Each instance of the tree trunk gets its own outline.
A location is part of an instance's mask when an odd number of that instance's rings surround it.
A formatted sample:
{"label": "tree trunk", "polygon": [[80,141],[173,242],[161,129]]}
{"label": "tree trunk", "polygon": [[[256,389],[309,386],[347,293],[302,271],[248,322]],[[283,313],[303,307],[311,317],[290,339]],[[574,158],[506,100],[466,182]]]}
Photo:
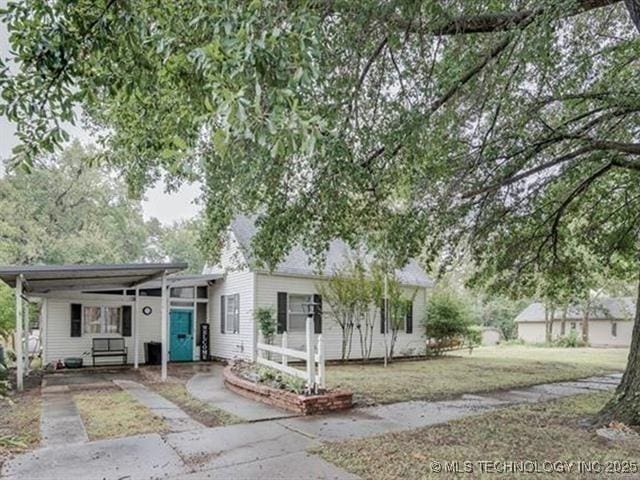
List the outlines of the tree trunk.
{"label": "tree trunk", "polygon": [[621,382],[617,388],[614,396],[605,406],[598,415],[598,422],[602,424],[607,424],[612,421],[616,421],[624,423],[628,425],[640,425],[640,307],[640,280],[639,278],[634,324],[627,366]]}
{"label": "tree trunk", "polygon": [[590,317],[589,312],[590,306],[588,306],[586,310],[584,312],[582,323],[582,340],[586,343],[584,344],[588,344],[589,340],[589,319]]}

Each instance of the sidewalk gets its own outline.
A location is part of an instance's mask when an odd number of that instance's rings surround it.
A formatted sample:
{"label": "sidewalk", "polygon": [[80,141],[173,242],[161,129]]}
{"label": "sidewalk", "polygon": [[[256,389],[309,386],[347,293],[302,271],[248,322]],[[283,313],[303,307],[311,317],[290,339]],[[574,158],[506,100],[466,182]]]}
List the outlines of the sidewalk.
{"label": "sidewalk", "polygon": [[356,409],[347,413],[308,417],[286,418],[221,427],[201,429],[162,436],[155,434],[91,442],[72,448],[43,448],[17,457],[6,464],[2,473],[9,479],[51,480],[101,478],[112,480],[124,478],[137,479],[149,479],[163,477],[195,480],[209,478],[278,478],[285,479],[318,478],[352,479],[356,477],[305,451],[319,442],[360,437],[433,425],[515,404],[540,402],[573,395],[614,388],[620,379],[620,374],[477,395],[464,395],[458,399],[435,402],[415,401]]}

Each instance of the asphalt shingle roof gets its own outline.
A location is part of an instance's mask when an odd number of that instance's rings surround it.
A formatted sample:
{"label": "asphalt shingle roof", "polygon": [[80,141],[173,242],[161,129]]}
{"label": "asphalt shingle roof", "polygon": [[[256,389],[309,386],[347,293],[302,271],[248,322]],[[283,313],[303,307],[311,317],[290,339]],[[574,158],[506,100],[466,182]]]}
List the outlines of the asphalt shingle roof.
{"label": "asphalt shingle roof", "polygon": [[[606,297],[596,301],[590,312],[590,318],[595,320],[600,319],[633,319],[635,312],[635,300],[630,297],[612,298],[614,297]],[[545,308],[543,303],[539,302],[534,302],[524,309],[515,319],[516,322],[543,322],[545,319]],[[567,320],[583,320],[583,314],[578,305],[571,305],[567,313]],[[554,317],[559,321],[561,314],[559,310]]]}
{"label": "asphalt shingle roof", "polygon": [[[320,268],[313,264],[308,254],[299,246],[295,246],[289,253],[277,266],[274,271],[278,273],[300,275],[319,276],[330,276],[345,265],[348,260],[355,258],[356,252],[343,241],[338,239],[331,242],[327,251],[324,263]],[[240,215],[235,217],[231,224],[230,228],[243,251],[249,264],[253,266],[253,260],[251,243],[256,232],[255,217]],[[396,277],[402,284],[427,287],[433,286],[433,282],[416,261],[412,259],[402,268],[396,270]],[[363,255],[366,261],[372,261],[371,256]]]}

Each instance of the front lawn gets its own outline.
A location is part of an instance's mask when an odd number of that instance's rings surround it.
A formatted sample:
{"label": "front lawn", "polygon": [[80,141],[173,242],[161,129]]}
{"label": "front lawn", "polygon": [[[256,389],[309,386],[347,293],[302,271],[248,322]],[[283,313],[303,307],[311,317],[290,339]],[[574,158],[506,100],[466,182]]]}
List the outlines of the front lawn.
{"label": "front lawn", "polygon": [[327,381],[331,387],[345,387],[354,391],[357,399],[369,402],[388,403],[416,399],[442,399],[465,393],[473,393],[526,386],[540,383],[563,381],[624,370],[628,353],[627,349],[597,349],[593,348],[573,349],[517,346],[478,347],[471,355],[466,351],[425,360],[395,362],[386,368],[380,364],[354,364],[327,366]]}
{"label": "front lawn", "polygon": [[[612,444],[595,435],[594,430],[580,427],[580,421],[595,414],[609,398],[609,393],[597,393],[571,397],[547,403],[511,407],[437,426],[357,440],[325,444],[316,450],[322,457],[338,466],[367,479],[510,478],[546,478],[546,474],[505,474],[489,473],[488,469],[520,468],[529,469],[535,467],[544,472],[553,466],[549,462],[568,462],[555,464],[555,468],[564,468],[571,471],[557,474],[557,478],[638,478],[638,473],[627,476],[620,474],[619,469],[626,466],[633,469],[639,466],[640,444],[638,440]],[[614,470],[612,474],[585,474],[587,465],[594,469],[608,467]],[[457,476],[451,473],[457,461],[457,468],[466,474]]]}
{"label": "front lawn", "polygon": [[105,389],[75,394],[74,399],[90,440],[129,436],[146,433],[163,433],[169,431],[163,419],[153,414],[148,408],[141,404],[127,392],[116,389]]}

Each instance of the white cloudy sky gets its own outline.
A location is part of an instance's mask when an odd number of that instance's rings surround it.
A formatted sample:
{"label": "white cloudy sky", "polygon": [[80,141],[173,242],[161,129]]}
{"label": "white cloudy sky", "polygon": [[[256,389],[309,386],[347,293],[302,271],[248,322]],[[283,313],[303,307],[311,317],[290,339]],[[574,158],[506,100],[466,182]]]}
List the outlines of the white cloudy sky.
{"label": "white cloudy sky", "polygon": [[[177,192],[170,194],[165,193],[163,184],[160,182],[147,191],[143,207],[145,218],[155,217],[165,224],[171,223],[177,220],[193,217],[197,212],[199,207],[193,203],[199,192],[199,185],[185,185]],[[8,158],[11,154],[11,150],[17,141],[14,135],[15,128],[4,116],[0,116],[0,159]],[[8,35],[4,24],[0,24],[0,53],[4,58],[9,51]],[[81,128],[75,127],[69,130],[71,136],[79,139],[84,143],[88,142],[88,137]],[[5,6],[6,0],[0,0],[0,8]],[[2,169],[0,169],[0,175],[2,175]]]}

